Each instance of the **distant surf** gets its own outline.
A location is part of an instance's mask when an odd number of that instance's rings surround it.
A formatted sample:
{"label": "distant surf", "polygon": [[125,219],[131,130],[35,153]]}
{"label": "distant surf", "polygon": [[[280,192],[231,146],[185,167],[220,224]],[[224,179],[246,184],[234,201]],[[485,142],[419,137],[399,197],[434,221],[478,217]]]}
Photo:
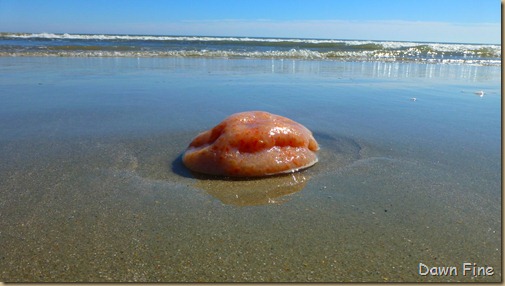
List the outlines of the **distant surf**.
{"label": "distant surf", "polygon": [[264,38],[246,37],[172,36],[138,35],[62,34],[48,33],[0,33],[0,56],[53,56],[76,57],[201,57],[224,58],[260,58],[322,60],[407,62],[501,66],[501,45],[489,44],[439,43],[387,41],[349,40],[327,39]]}

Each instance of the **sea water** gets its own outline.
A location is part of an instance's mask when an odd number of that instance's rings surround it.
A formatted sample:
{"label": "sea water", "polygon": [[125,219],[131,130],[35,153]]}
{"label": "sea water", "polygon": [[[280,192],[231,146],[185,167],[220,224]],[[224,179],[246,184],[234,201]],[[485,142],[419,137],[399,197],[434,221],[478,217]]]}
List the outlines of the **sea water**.
{"label": "sea water", "polygon": [[98,34],[8,33],[0,33],[0,56],[60,56],[83,57],[197,57],[289,59],[327,59],[345,61],[372,61],[442,63],[485,65],[501,66],[501,46],[497,44],[476,44],[454,43],[378,41],[328,39],[272,38],[244,37],[163,36],[155,35],[102,35]]}
{"label": "sea water", "polygon": [[[153,281],[170,282],[196,281],[289,282],[466,281],[501,282],[501,194],[500,67],[468,64],[432,64],[397,61],[351,61],[271,58],[105,57],[25,57],[0,57],[0,239],[0,281],[102,282]],[[262,110],[289,117],[312,130],[321,147],[318,164],[304,171],[286,176],[244,181],[200,177],[184,168],[179,158],[193,137],[233,113],[248,110]],[[460,267],[464,265],[493,268],[493,275],[463,275],[461,270],[444,275],[421,267]]]}

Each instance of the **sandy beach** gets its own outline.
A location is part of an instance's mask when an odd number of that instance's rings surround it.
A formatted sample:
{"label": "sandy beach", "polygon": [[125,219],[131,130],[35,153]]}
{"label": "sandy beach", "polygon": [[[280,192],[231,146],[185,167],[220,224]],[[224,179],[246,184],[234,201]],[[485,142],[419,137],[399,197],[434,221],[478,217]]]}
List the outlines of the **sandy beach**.
{"label": "sandy beach", "polygon": [[[501,282],[501,178],[500,67],[488,66],[298,60],[178,58],[112,58],[0,57],[0,242],[0,280],[7,282],[429,282]],[[311,129],[321,148],[317,165],[302,172],[256,180],[230,180],[191,173],[181,164],[181,154],[195,135],[216,125],[231,113],[259,109],[291,118]],[[460,272],[449,275],[421,274],[419,263],[432,267],[455,266]],[[493,275],[462,275],[462,263],[494,268]]]}

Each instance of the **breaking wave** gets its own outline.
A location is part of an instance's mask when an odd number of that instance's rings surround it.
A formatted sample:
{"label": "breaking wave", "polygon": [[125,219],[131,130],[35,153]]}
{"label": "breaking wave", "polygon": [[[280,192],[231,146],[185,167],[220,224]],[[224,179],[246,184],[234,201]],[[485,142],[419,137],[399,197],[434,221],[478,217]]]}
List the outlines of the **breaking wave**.
{"label": "breaking wave", "polygon": [[207,57],[230,58],[278,58],[332,60],[361,61],[400,61],[436,63],[490,65],[501,65],[501,45],[485,44],[421,43],[417,42],[340,40],[322,39],[263,38],[243,37],[211,37],[187,36],[119,35],[69,34],[40,33],[36,34],[24,33],[0,33],[0,56],[54,56],[77,57]]}

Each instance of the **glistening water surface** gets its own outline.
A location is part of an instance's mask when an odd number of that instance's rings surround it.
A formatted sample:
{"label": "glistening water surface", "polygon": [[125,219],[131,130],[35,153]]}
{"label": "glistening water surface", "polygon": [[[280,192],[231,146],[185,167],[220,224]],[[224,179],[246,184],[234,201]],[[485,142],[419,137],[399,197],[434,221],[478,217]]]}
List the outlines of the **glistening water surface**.
{"label": "glistening water surface", "polygon": [[[34,282],[179,281],[325,282],[426,281],[501,281],[501,238],[500,67],[486,66],[401,63],[244,59],[158,58],[5,58],[0,58],[0,245],[0,280]],[[182,166],[180,156],[194,136],[210,128],[232,113],[248,110],[262,110],[291,118],[312,130],[320,145],[319,163],[304,172],[258,180],[229,180],[195,175]],[[423,275],[419,265],[457,267],[457,275]],[[493,268],[493,276],[463,274],[462,263]]]}

